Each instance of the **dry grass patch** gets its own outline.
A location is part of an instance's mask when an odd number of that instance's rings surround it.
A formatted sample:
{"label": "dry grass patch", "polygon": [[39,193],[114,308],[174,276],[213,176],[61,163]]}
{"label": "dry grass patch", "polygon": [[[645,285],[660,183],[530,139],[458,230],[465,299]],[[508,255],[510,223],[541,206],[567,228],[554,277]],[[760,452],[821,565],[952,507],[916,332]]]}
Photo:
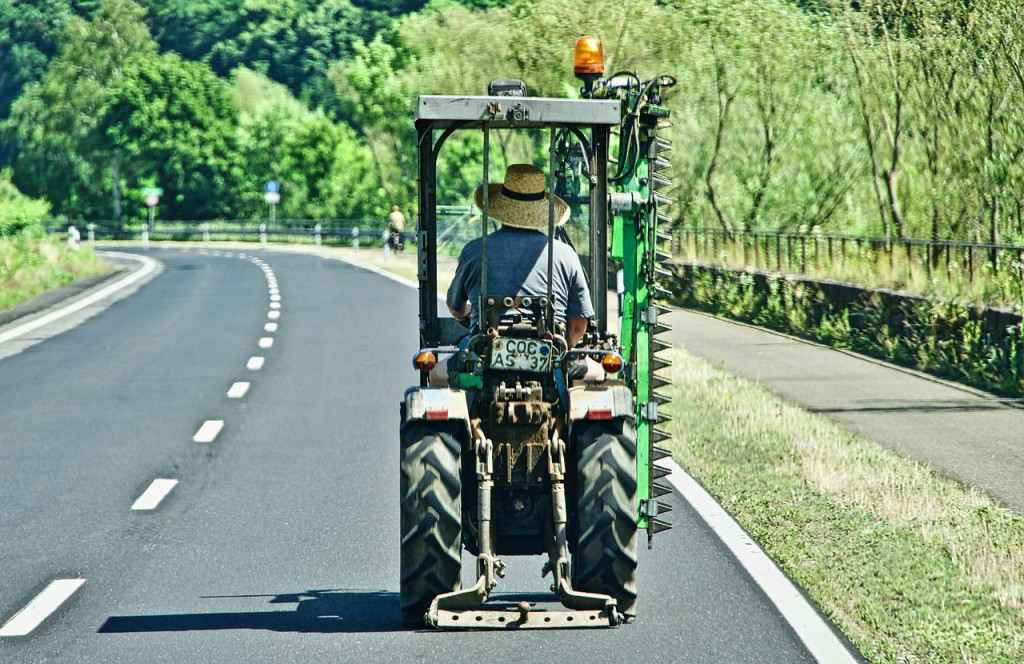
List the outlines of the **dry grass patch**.
{"label": "dry grass patch", "polygon": [[678,462],[691,472],[738,520],[835,621],[871,661],[880,662],[1024,662],[1024,520],[985,497],[870,442],[856,438],[829,421],[787,404],[753,383],[744,382],[688,354],[675,349],[667,354],[673,361],[673,451]]}

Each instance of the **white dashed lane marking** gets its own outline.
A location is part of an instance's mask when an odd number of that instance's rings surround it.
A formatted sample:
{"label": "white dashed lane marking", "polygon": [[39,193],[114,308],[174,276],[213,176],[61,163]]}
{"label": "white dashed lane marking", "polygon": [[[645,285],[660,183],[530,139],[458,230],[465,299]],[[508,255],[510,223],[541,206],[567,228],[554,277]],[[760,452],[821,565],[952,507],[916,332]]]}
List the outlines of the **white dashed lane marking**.
{"label": "white dashed lane marking", "polygon": [[262,349],[268,349],[273,346],[274,339],[271,337],[263,337],[259,339],[258,346]]}
{"label": "white dashed lane marking", "polygon": [[268,319],[275,320],[279,319],[281,314],[281,312],[277,310],[270,310],[267,315]]}
{"label": "white dashed lane marking", "polygon": [[59,579],[53,581],[27,605],[0,628],[0,637],[27,636],[79,589],[86,579]]}
{"label": "white dashed lane marking", "polygon": [[155,509],[160,503],[178,483],[178,479],[170,479],[163,478],[159,479],[155,479],[147,489],[135,502],[130,509],[139,511]]}
{"label": "white dashed lane marking", "polygon": [[247,365],[247,369],[255,371],[261,369],[263,366],[265,358],[258,356],[253,356],[248,360]]}
{"label": "white dashed lane marking", "polygon": [[271,333],[276,332],[278,328],[278,323],[265,323],[264,329],[266,332]]}
{"label": "white dashed lane marking", "polygon": [[201,443],[210,443],[215,440],[223,428],[224,424],[224,420],[207,420],[196,433],[193,438],[194,442]]}
{"label": "white dashed lane marking", "polygon": [[229,389],[226,397],[236,399],[244,397],[250,386],[250,382],[235,382]]}

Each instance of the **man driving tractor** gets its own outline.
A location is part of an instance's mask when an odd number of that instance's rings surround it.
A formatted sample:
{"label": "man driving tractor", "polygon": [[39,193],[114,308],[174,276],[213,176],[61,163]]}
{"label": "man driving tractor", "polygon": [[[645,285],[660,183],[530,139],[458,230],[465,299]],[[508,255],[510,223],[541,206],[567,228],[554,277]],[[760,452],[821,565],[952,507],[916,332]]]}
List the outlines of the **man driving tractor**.
{"label": "man driving tractor", "polygon": [[[545,232],[548,226],[549,194],[545,189],[545,176],[542,170],[529,164],[514,164],[507,167],[503,184],[490,184],[488,194],[488,216],[502,223],[501,228],[488,235],[487,292],[539,297],[547,293],[548,239]],[[565,336],[570,349],[582,341],[589,319],[595,315],[580,258],[568,244],[555,239],[553,245],[552,296],[556,320],[566,326]],[[447,304],[453,316],[461,320],[468,320],[470,329],[478,329],[480,313],[472,306],[478,302],[480,293],[482,242],[479,238],[467,243],[460,255],[454,278],[448,291]],[[558,196],[554,196],[554,218],[556,227],[563,225],[571,215],[568,204]],[[483,185],[475,192],[475,204],[483,210]]]}

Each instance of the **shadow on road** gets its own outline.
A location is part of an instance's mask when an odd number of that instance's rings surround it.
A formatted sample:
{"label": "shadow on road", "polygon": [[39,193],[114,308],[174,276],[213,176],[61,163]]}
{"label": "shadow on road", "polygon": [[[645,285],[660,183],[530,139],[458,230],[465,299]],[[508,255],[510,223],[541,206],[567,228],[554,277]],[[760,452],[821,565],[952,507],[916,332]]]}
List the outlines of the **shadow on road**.
{"label": "shadow on road", "polygon": [[328,633],[389,632],[402,630],[397,592],[354,590],[315,590],[297,593],[272,595],[210,596],[201,599],[229,599],[270,597],[269,604],[297,604],[294,610],[176,614],[109,617],[99,629],[98,633],[123,633],[231,630],[241,629],[309,633]]}

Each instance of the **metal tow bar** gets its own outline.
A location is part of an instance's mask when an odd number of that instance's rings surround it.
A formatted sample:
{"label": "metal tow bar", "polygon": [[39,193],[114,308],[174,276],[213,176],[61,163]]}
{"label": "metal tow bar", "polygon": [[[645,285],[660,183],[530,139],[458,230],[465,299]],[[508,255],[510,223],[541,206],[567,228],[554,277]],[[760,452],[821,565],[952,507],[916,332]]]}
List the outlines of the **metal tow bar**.
{"label": "metal tow bar", "polygon": [[564,443],[555,431],[547,446],[549,471],[551,475],[554,519],[554,537],[548,560],[543,569],[542,576],[553,570],[555,579],[551,588],[568,611],[534,610],[529,601],[521,601],[513,607],[506,605],[501,609],[478,609],[497,585],[495,577],[504,577],[505,564],[493,556],[490,535],[490,501],[493,482],[492,442],[477,429],[475,449],[478,482],[480,551],[477,562],[478,579],[473,587],[440,595],[434,598],[425,616],[427,627],[454,630],[494,629],[608,628],[623,623],[615,599],[607,595],[574,591],[571,586],[568,573],[568,550],[566,534],[567,510],[564,489]]}

